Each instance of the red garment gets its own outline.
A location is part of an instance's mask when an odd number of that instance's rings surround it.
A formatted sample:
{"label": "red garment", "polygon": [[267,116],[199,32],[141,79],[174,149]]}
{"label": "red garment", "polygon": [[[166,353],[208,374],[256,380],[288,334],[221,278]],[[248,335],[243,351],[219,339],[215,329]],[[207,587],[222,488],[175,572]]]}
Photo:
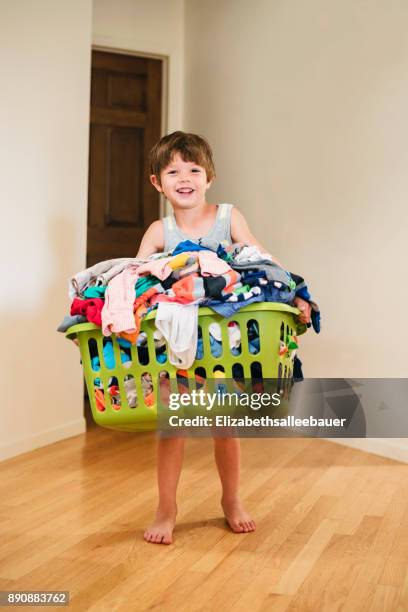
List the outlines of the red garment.
{"label": "red garment", "polygon": [[86,299],[74,298],[74,299],[71,305],[70,315],[82,315],[86,316],[87,320],[100,326],[102,325],[101,316],[101,312],[104,305],[104,300],[100,298]]}

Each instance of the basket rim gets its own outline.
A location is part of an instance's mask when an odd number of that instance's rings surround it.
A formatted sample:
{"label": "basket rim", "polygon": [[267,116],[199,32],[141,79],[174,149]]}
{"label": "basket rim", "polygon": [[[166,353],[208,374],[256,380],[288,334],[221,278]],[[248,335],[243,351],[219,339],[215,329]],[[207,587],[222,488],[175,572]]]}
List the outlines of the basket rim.
{"label": "basket rim", "polygon": [[[244,307],[229,317],[224,317],[226,320],[231,319],[233,320],[234,316],[242,312],[251,312],[278,311],[290,313],[296,316],[300,314],[300,311],[296,308],[283,303],[273,302],[255,302]],[[86,331],[101,330],[101,327],[93,323],[88,322],[74,325],[68,328],[65,333],[65,336],[69,339],[75,338],[77,333]],[[223,316],[215,312],[212,308],[205,306],[199,306],[198,316],[207,316],[209,315],[221,317]],[[156,315],[156,309],[144,317],[143,321],[154,319]],[[297,334],[300,335],[306,331],[306,325],[299,324]]]}

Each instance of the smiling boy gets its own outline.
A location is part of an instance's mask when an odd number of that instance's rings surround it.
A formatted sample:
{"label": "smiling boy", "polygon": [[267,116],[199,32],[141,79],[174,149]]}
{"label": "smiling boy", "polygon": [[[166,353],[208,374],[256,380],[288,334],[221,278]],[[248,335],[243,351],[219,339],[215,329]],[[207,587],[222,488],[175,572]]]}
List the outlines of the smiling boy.
{"label": "smiling boy", "polygon": [[[173,209],[174,214],[152,223],[143,236],[137,257],[144,258],[157,252],[172,251],[179,242],[188,239],[196,242],[203,238],[215,241],[227,240],[231,243],[239,242],[258,247],[261,253],[267,253],[267,249],[253,236],[243,215],[233,205],[208,203],[206,199],[206,193],[215,177],[215,172],[211,149],[206,140],[197,135],[178,131],[162,138],[153,148],[150,154],[151,174],[150,179],[154,187],[167,198]],[[144,533],[145,540],[154,543],[170,544],[177,514],[176,495],[182,464],[184,449],[184,438],[159,438],[158,443],[158,455],[157,474],[159,494],[159,501],[154,521]],[[215,459],[222,486],[221,504],[227,522],[234,533],[247,533],[255,530],[255,522],[244,508],[239,497],[240,455],[240,444],[238,438],[214,438]],[[295,305],[301,310],[300,321],[305,323],[310,320],[310,304],[296,297]],[[281,264],[268,254],[276,264]]]}

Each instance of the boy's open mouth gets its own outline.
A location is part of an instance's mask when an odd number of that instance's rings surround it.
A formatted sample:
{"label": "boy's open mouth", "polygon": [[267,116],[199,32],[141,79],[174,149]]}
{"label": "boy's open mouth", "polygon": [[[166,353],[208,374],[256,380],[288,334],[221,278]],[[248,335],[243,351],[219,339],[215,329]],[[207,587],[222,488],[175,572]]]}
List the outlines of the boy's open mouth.
{"label": "boy's open mouth", "polygon": [[180,188],[176,190],[178,193],[185,194],[189,194],[193,192],[194,190],[191,188]]}

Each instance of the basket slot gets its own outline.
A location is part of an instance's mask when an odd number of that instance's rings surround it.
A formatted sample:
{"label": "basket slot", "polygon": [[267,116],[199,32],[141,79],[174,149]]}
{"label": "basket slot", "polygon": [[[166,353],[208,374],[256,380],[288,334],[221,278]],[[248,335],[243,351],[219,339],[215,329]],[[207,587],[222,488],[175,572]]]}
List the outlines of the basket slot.
{"label": "basket slot", "polygon": [[137,407],[138,403],[138,397],[136,387],[135,378],[132,374],[128,374],[125,378],[121,379],[119,383],[121,396],[122,400],[122,407],[129,409],[133,409]]}
{"label": "basket slot", "polygon": [[279,363],[278,366],[277,386],[277,389],[278,393],[282,394],[283,392],[283,387],[282,372],[283,368],[281,363]]}
{"label": "basket slot", "polygon": [[222,357],[224,351],[224,347],[229,345],[226,342],[224,330],[224,325],[221,326],[219,322],[214,322],[208,326],[209,339],[210,343],[210,350],[212,358],[217,358]]}
{"label": "basket slot", "polygon": [[202,336],[202,329],[201,325],[198,325],[197,336],[197,349],[196,353],[195,360],[199,360],[203,359],[204,355],[204,350]]}
{"label": "basket slot", "polygon": [[234,363],[232,366],[232,378],[238,382],[244,383],[244,369],[241,363]]}
{"label": "basket slot", "polygon": [[203,387],[204,387],[207,377],[206,371],[204,367],[200,366],[195,368],[194,372],[195,376],[195,385],[197,390],[198,390]]}
{"label": "basket slot", "polygon": [[98,351],[98,347],[97,342],[95,338],[92,337],[88,339],[88,351],[91,367],[93,371],[98,371],[100,368],[100,366],[98,367],[95,362],[95,358],[98,358],[100,363],[100,359]]}
{"label": "basket slot", "polygon": [[145,406],[150,407],[155,404],[154,385],[153,378],[150,372],[146,371],[141,374],[140,379],[141,388],[142,392],[140,395],[143,399]]}
{"label": "basket slot", "polygon": [[260,328],[259,323],[254,319],[249,319],[246,326],[248,346],[250,354],[257,354],[261,351]]}
{"label": "basket slot", "polygon": [[284,342],[285,340],[285,326],[283,320],[280,327],[280,340]]}
{"label": "basket slot", "polygon": [[112,411],[112,406],[111,397],[109,392],[109,388],[113,385],[108,383],[110,383],[112,377],[103,369],[102,367],[98,377],[101,382],[100,383],[104,391],[104,396],[105,408],[106,412]]}
{"label": "basket slot", "polygon": [[177,384],[178,393],[189,393],[190,391],[190,387],[188,373],[186,370],[177,370],[176,374]]}
{"label": "basket slot", "polygon": [[255,361],[251,363],[251,383],[253,391],[259,393],[264,393],[263,375],[262,370],[262,365],[259,361]]}
{"label": "basket slot", "polygon": [[233,320],[229,322],[235,324],[232,326],[228,325],[229,345],[230,351],[233,356],[239,356],[242,352],[242,330],[240,325],[238,321]]}
{"label": "basket slot", "polygon": [[160,370],[158,377],[158,391],[160,402],[167,406],[169,403],[169,397],[171,390],[171,382],[169,372],[166,370]]}
{"label": "basket slot", "polygon": [[[104,389],[102,381],[97,377],[93,382],[93,390],[92,397],[90,397],[91,403],[93,403],[95,407],[98,412],[104,412],[106,409],[105,402]],[[88,394],[91,396],[91,393]]]}

